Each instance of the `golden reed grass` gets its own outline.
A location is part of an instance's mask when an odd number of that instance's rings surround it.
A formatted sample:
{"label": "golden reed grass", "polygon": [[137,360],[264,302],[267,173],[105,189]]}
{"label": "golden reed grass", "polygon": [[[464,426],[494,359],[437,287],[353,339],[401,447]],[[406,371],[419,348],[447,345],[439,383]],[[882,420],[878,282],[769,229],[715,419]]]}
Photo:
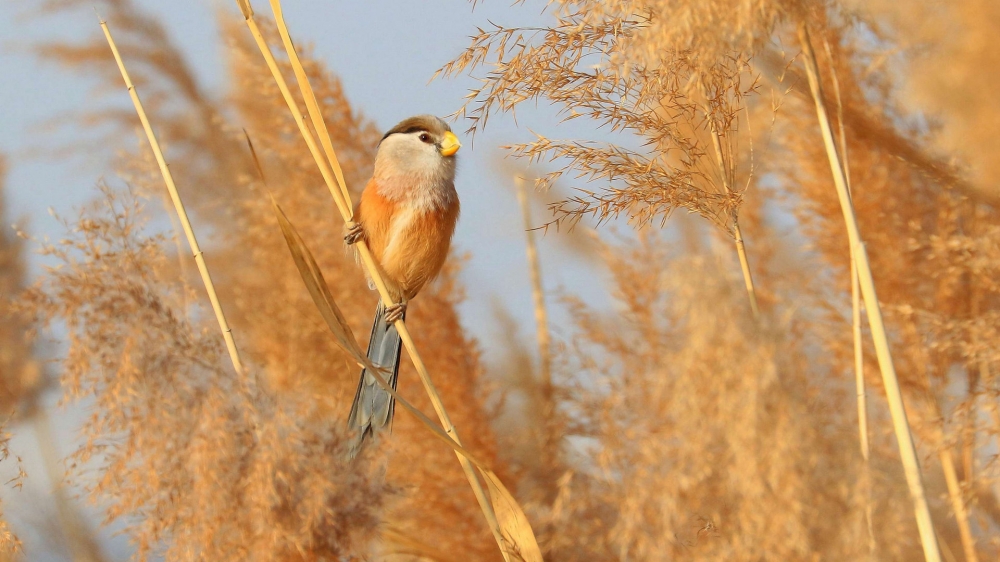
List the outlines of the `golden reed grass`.
{"label": "golden reed grass", "polygon": [[[619,151],[584,133],[580,142],[543,139],[566,154],[530,174],[558,173],[554,221],[585,207],[612,221],[616,210],[648,228],[616,234],[602,230],[593,249],[536,256],[553,287],[570,271],[607,281],[596,302],[560,292],[550,301],[552,394],[527,381],[539,371],[511,319],[498,340],[483,342],[490,365],[460,326],[456,260],[411,312],[422,330],[412,333],[471,455],[492,467],[522,502],[548,560],[918,559],[925,556],[872,348],[863,344],[861,283],[853,297],[854,262],[807,72],[799,60],[796,22],[807,20],[819,60],[818,81],[831,96],[825,107],[878,295],[940,550],[946,561],[995,557],[1000,513],[992,452],[999,436],[997,307],[1000,300],[998,213],[982,157],[991,143],[967,124],[998,115],[977,91],[963,105],[929,68],[989,85],[967,42],[990,34],[989,7],[971,0],[931,8],[758,1],[749,4],[568,1],[553,4],[542,29],[503,28],[493,36],[509,57],[479,45],[469,61],[483,60],[480,102],[492,96],[491,119],[527,100],[556,100],[577,123],[617,119],[638,141]],[[219,299],[238,338],[245,369],[262,384],[248,388],[232,369],[209,304],[196,297],[169,235],[150,234],[142,222],[158,218],[163,183],[154,154],[133,142],[135,115],[125,111],[86,116],[94,123],[116,124],[106,143],[129,148],[113,164],[126,189],[102,188],[105,198],[66,223],[65,239],[40,245],[53,267],[0,314],[25,312],[67,334],[66,356],[53,365],[70,399],[86,397],[93,403],[70,474],[124,526],[140,558],[239,560],[387,559],[499,560],[473,495],[440,439],[411,415],[398,419],[395,439],[350,465],[340,462],[341,418],[359,359],[335,344],[295,265],[248,153],[242,128],[256,140],[260,168],[333,297],[348,329],[369,321],[368,289],[337,243],[341,231],[329,220],[330,192],[245,24],[219,14],[233,86],[218,100],[207,93],[157,20],[126,0],[109,3],[109,20],[170,160],[178,188],[210,252]],[[379,129],[349,104],[335,78],[300,48],[295,53],[318,101],[345,183],[327,171],[334,191],[352,195],[369,174]],[[101,42],[43,48],[72,68],[120,80]],[[751,257],[760,315],[750,317],[739,255],[731,251],[736,218]],[[534,441],[544,400],[552,399],[557,430],[551,468]],[[0,325],[0,351],[49,365],[45,345],[8,346],[8,323]],[[398,393],[424,412],[430,405],[410,364]],[[277,51],[273,65],[287,81],[297,76],[289,53]],[[285,43],[277,28],[259,16],[259,31],[269,44]],[[914,117],[924,108],[935,108],[944,136]],[[941,34],[936,22],[961,22],[968,34]],[[0,278],[23,267],[23,257],[0,264]],[[3,497],[7,513],[20,509],[13,493]],[[721,166],[711,125],[715,124],[724,153]],[[308,107],[306,95],[288,91],[298,107]],[[314,149],[331,166],[321,138]],[[905,46],[920,37],[926,51]]]}

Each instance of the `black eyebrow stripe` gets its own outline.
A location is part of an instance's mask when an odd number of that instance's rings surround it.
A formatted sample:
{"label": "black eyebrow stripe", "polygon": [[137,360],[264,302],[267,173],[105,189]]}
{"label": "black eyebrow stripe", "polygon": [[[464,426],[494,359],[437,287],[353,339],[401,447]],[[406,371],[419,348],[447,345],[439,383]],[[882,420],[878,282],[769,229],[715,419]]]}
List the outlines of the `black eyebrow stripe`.
{"label": "black eyebrow stripe", "polygon": [[391,130],[385,134],[382,138],[382,140],[393,134],[408,134],[416,132],[429,132],[426,127],[417,125],[416,126],[412,126],[402,130]]}

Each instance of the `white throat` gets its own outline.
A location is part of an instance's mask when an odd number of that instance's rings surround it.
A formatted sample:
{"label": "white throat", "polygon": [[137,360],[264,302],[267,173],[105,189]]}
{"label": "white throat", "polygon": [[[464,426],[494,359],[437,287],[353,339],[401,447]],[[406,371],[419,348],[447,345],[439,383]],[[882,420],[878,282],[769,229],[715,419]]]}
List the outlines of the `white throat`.
{"label": "white throat", "polygon": [[413,206],[428,209],[445,207],[453,203],[457,196],[454,186],[455,168],[455,157],[443,157],[435,145],[422,142],[414,134],[394,134],[385,138],[379,146],[375,162],[374,179],[382,195],[390,200],[406,202]]}

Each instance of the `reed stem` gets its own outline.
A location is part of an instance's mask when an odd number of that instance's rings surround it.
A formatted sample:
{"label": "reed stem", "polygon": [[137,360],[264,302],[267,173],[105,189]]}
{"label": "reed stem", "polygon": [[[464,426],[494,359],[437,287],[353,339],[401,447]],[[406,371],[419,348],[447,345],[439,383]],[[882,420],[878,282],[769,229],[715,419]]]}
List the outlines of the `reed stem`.
{"label": "reed stem", "polygon": [[[759,318],[760,313],[753,280],[742,233],[734,211],[733,224],[733,234],[749,301],[754,318]],[[706,101],[705,111],[707,120],[710,126],[710,131],[724,187],[727,193],[733,193],[732,183],[729,170],[727,166],[719,132],[711,111]]]}
{"label": "reed stem", "polygon": [[102,19],[100,24],[111,49],[159,167],[171,199],[199,271],[218,323],[223,335],[232,364],[238,375],[244,375],[245,371],[229,325],[227,321],[216,292],[215,287],[205,261],[203,252],[200,248],[183,203],[177,190],[171,173],[141,102],[135,87],[131,80],[106,22]]}
{"label": "reed stem", "polygon": [[[864,371],[861,301],[857,262],[853,246],[850,251],[851,268],[852,328],[857,407],[858,415],[859,441],[864,464],[863,483],[865,495],[865,513],[870,559],[874,560],[877,545],[875,540],[872,515],[873,514],[871,480],[870,453],[866,382]],[[840,146],[840,160],[849,195],[853,205],[853,190],[851,179],[848,151],[843,115],[843,106],[839,81],[835,68],[832,50],[828,41],[824,41],[824,46],[831,64],[831,75],[837,107],[837,117]]]}
{"label": "reed stem", "polygon": [[556,466],[556,453],[558,442],[554,420],[555,408],[551,369],[552,358],[550,333],[542,283],[540,262],[531,221],[530,209],[525,178],[515,175],[516,192],[522,214],[526,238],[526,254],[529,268],[536,325],[536,336],[539,355],[542,403],[542,422],[544,426],[542,430],[541,465],[547,473]]}
{"label": "reed stem", "polygon": [[965,505],[964,496],[958,478],[950,445],[943,444],[939,454],[951,503],[957,522],[965,556],[966,562],[978,562],[978,557],[975,545],[975,540],[972,534],[968,519],[968,515]]}
{"label": "reed stem", "polygon": [[540,263],[531,223],[530,210],[524,178],[516,175],[515,179],[517,196],[522,214],[526,238],[526,252],[529,268],[532,287],[532,293],[537,333],[537,341],[540,359],[540,371],[542,382],[547,389],[551,387],[551,352],[550,335],[541,277]]}
{"label": "reed stem", "polygon": [[742,233],[739,225],[738,220],[734,220],[733,229],[737,251],[745,284],[746,289],[749,299],[752,312],[755,318],[759,318],[760,314],[758,303],[747,254]]}
{"label": "reed stem", "polygon": [[830,119],[827,113],[817,61],[805,22],[799,25],[799,38],[802,45],[805,66],[820,128],[829,160],[834,182],[844,217],[850,246],[853,250],[858,270],[859,283],[874,342],[905,475],[912,499],[922,545],[927,562],[940,562],[941,555],[929,509],[919,464],[888,342],[887,332],[883,320],[872,273],[865,246],[862,240],[843,168],[833,134]]}

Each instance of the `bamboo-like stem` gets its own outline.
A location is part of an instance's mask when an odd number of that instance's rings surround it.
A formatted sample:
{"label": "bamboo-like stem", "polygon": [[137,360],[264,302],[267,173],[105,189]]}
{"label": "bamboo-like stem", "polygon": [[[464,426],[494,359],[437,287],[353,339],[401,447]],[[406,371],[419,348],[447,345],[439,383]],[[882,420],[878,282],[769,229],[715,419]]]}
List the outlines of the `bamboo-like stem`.
{"label": "bamboo-like stem", "polygon": [[[254,18],[252,9],[246,0],[237,0],[248,26],[311,153],[344,221],[349,223],[353,217],[353,208],[342,175],[338,175],[335,183],[330,170],[330,161],[338,162],[331,145],[328,159],[321,154],[313,136],[306,123]],[[458,444],[462,444],[453,424],[407,329],[403,320],[397,320],[394,325],[430,399],[432,405],[445,431]],[[496,515],[471,462],[459,453],[455,452],[505,559],[509,556],[504,547],[504,542]],[[371,253],[364,240],[359,240],[355,245],[362,262],[384,303],[388,306],[394,303]],[[280,33],[290,58],[294,56],[294,48],[284,29],[280,6],[272,0],[272,6]],[[325,124],[320,117],[317,134],[321,136],[327,135]],[[301,85],[308,82],[307,77],[296,70]],[[309,95],[304,95],[307,99],[307,106],[315,103],[315,99],[309,101]],[[302,67],[294,63],[298,57],[292,58],[293,66]]]}
{"label": "bamboo-like stem", "polygon": [[877,545],[874,533],[872,491],[870,457],[870,442],[869,438],[866,384],[864,372],[863,342],[861,326],[861,310],[860,287],[857,264],[853,250],[851,256],[852,316],[852,324],[857,410],[858,414],[859,442],[864,464],[863,473],[863,485],[865,496],[865,516],[869,545],[869,556],[874,561]]}
{"label": "bamboo-like stem", "polygon": [[[861,310],[860,285],[854,248],[850,248],[852,300],[852,329],[854,349],[854,362],[858,405],[859,427],[859,441],[864,459],[867,465],[870,455],[870,450],[867,415],[866,384],[864,373],[863,342],[861,324]],[[837,106],[837,115],[840,140],[840,159],[848,193],[853,205],[853,191],[852,187],[845,129],[843,115],[843,107],[839,81],[837,74],[834,70],[831,74]],[[829,43],[824,40],[824,45],[832,66],[833,58]]]}
{"label": "bamboo-like stem", "polygon": [[802,46],[806,71],[834,181],[844,218],[850,247],[854,249],[855,260],[857,264],[860,287],[873,338],[906,479],[914,505],[914,511],[925,557],[928,562],[940,562],[941,556],[930,513],[920,468],[888,342],[887,332],[884,324],[868,257],[860,232],[837,147],[832,133],[831,122],[827,114],[817,61],[806,25],[802,22],[799,27],[799,36]]}
{"label": "bamboo-like stem", "polygon": [[159,167],[191,251],[196,262],[219,326],[224,338],[232,364],[238,375],[244,375],[245,371],[230,328],[224,314],[202,252],[199,246],[194,232],[170,171],[143,107],[135,87],[131,80],[106,22],[102,19],[100,24],[114,56]]}
{"label": "bamboo-like stem", "polygon": [[[853,246],[849,252],[851,263],[850,271],[852,306],[852,329],[859,437],[859,442],[864,464],[863,475],[864,482],[866,527],[869,541],[869,556],[874,561],[877,544],[874,536],[870,457],[870,445],[868,424],[867,394],[864,367],[860,286],[856,256]],[[843,105],[839,81],[835,68],[831,73],[837,107],[837,115],[840,145],[840,158],[849,196],[853,205],[853,193],[843,113]],[[824,39],[824,46],[832,68],[834,61],[829,42]]]}
{"label": "bamboo-like stem", "polygon": [[749,299],[752,312],[755,318],[759,318],[760,313],[753,280],[741,230],[738,220],[734,220],[733,229],[737,251],[745,284]]}
{"label": "bamboo-like stem", "polygon": [[861,319],[860,286],[856,262],[852,257],[851,269],[852,279],[852,328],[854,344],[854,360],[859,428],[859,444],[866,466],[870,459],[870,449],[867,413],[866,386],[864,375],[863,340],[862,341]]}
{"label": "bamboo-like stem", "polygon": [[[759,319],[759,308],[743,237],[737,218],[734,212],[733,223],[733,232],[742,272],[753,316]],[[710,126],[710,132],[717,158],[722,180],[727,193],[733,193],[733,189],[729,170],[726,164],[720,136],[716,123],[706,102],[705,111],[707,120]]]}
{"label": "bamboo-like stem", "polygon": [[975,540],[972,534],[968,519],[968,515],[961,487],[956,473],[954,459],[949,445],[943,444],[939,454],[950,498],[957,522],[965,556],[966,562],[978,562],[978,557],[975,545]]}

